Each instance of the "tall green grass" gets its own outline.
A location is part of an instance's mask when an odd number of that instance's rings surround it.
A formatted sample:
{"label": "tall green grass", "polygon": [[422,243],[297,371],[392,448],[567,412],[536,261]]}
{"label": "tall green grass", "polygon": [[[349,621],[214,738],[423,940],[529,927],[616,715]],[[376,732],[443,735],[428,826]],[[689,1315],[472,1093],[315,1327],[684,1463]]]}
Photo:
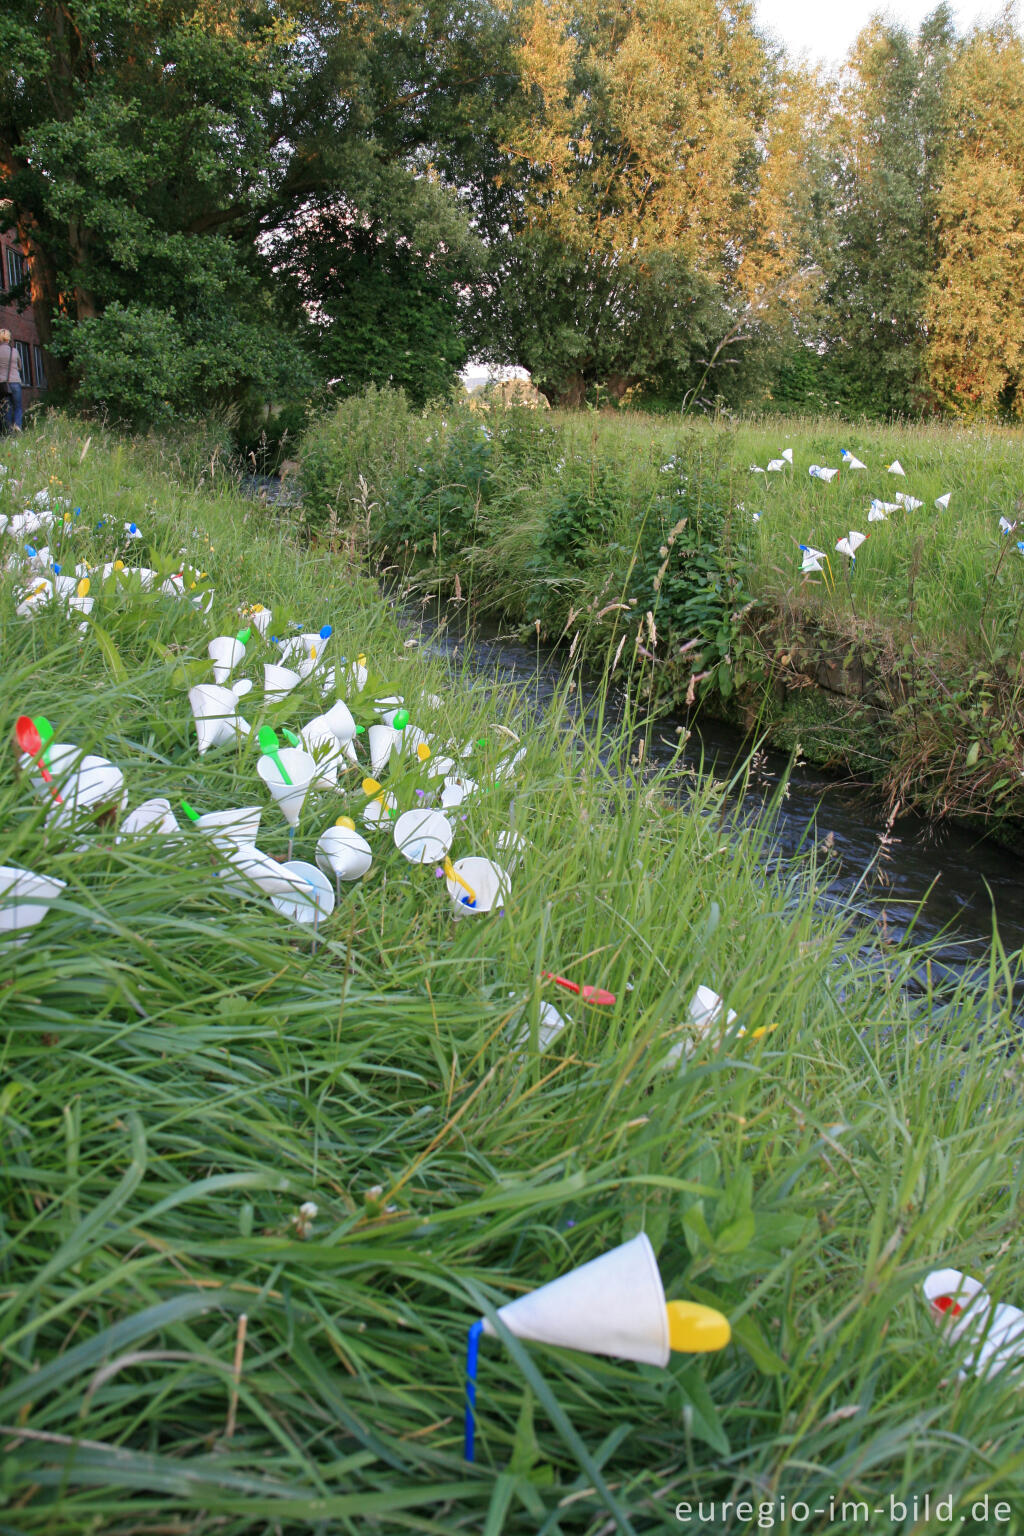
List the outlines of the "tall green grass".
{"label": "tall green grass", "polygon": [[[275,629],[332,622],[336,654],[368,656],[372,678],[354,711],[368,725],[375,695],[402,693],[416,722],[445,740],[480,742],[468,764],[485,791],[461,809],[454,854],[494,852],[497,831],[512,825],[529,843],[503,914],[453,922],[442,882],[375,840],[375,862],[312,941],[263,902],[226,895],[207,844],[118,843],[112,825],[58,837],[9,754],[0,781],[0,859],[65,879],[68,889],[23,948],[1,953],[0,1531],[26,1536],[367,1531],[573,1533],[673,1529],[679,1500],[869,1500],[941,1488],[959,1504],[996,1492],[1024,1520],[1024,1438],[1013,1377],[955,1383],[955,1361],[919,1300],[923,1274],[947,1262],[984,1278],[997,1298],[1021,1302],[1021,1073],[1011,1001],[1021,962],[994,943],[986,966],[941,991],[928,984],[928,951],[894,948],[850,913],[819,907],[815,854],[768,872],[772,822],[741,828],[723,787],[674,767],[636,783],[636,734],[649,727],[634,700],[619,738],[603,745],[559,708],[537,721],[514,692],[422,654],[349,561],[301,547],[270,510],[242,501],[213,473],[200,488],[162,473],[156,443],[141,448],[55,420],[2,454],[26,494],[47,483],[84,510],[71,559],[113,555],[122,521],[138,521],[146,543],[123,554],[169,570],[186,547],[214,583],[212,614],[155,594],[124,604],[104,596],[85,635],[55,610],[15,620],[12,571],[0,580],[0,742],[21,712],[47,714],[60,738],[104,753],[124,768],[133,804],[155,792],[207,809],[263,803],[262,848],[283,855],[287,837],[256,776],[253,745],[198,755],[185,691],[214,633],[235,633],[242,602],[272,603]],[[715,1358],[674,1357],[666,1371],[490,1339],[480,1362],[478,1463],[462,1462],[463,1356],[467,1327],[482,1311],[561,1274],[644,1228],[653,1240],[668,1295],[708,1300],[731,1316],[735,1342]],[[536,1022],[543,969],[608,986],[620,999],[611,1011],[554,1000],[569,1022],[548,1052],[515,1046],[509,1033]],[[696,984],[719,989],[748,1031],[774,1022],[773,1034],[698,1041],[687,1064],[666,1066]],[[357,774],[309,813],[295,852],[309,858],[320,830],[363,803]],[[493,779],[513,733],[528,749],[515,783]],[[301,694],[271,717],[295,727],[316,709]],[[393,780],[403,808],[418,782],[408,771]],[[307,1200],[319,1206],[310,1230],[297,1217]],[[246,670],[271,653],[252,640]],[[259,688],[242,707],[260,719]]]}

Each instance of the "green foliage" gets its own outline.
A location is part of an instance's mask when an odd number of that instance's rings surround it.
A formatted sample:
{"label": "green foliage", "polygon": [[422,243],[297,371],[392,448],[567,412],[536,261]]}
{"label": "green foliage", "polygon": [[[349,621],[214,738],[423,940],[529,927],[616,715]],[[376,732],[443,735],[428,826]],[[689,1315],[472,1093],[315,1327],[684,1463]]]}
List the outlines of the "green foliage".
{"label": "green foliage", "polygon": [[465,411],[454,411],[452,424],[438,415],[433,418],[415,456],[416,461],[386,487],[384,516],[378,525],[379,535],[385,546],[434,560],[442,565],[473,541],[479,509],[491,490],[493,453],[488,430]]}
{"label": "green foliage", "polygon": [[342,400],[332,413],[317,422],[301,442],[299,475],[303,502],[303,516],[310,527],[321,528],[330,522],[347,526],[355,504],[381,503],[393,478],[404,473],[423,433],[403,391],[370,385],[362,394]]}

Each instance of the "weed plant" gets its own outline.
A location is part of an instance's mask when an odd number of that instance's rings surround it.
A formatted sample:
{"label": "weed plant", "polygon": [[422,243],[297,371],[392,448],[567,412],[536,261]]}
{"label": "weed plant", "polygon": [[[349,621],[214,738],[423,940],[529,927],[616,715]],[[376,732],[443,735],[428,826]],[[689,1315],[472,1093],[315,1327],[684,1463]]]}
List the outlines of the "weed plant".
{"label": "weed plant", "polygon": [[[256,775],[253,744],[198,754],[185,688],[205,670],[210,635],[236,632],[243,603],[271,603],[275,631],[333,623],[335,657],[367,654],[371,680],[352,708],[367,725],[376,695],[403,694],[414,721],[444,740],[474,742],[470,770],[484,791],[461,807],[454,853],[491,853],[509,825],[528,841],[503,913],[455,921],[443,884],[376,836],[374,864],[312,940],[265,901],[228,894],[208,842],[119,841],[112,824],[58,836],[9,753],[0,781],[0,859],[66,880],[66,892],[21,948],[0,952],[0,1532],[24,1536],[431,1532],[571,1536],[678,1529],[677,1502],[804,1500],[826,1512],[803,1529],[848,1531],[841,1503],[948,1491],[960,1512],[988,1494],[1024,1522],[1024,1437],[1015,1376],[958,1382],[956,1358],[920,1301],[923,1275],[947,1263],[983,1278],[996,1298],[1021,1303],[1022,1077],[1010,1002],[1020,963],[994,940],[988,963],[941,990],[930,985],[927,949],[890,947],[848,911],[819,908],[814,858],[768,866],[772,820],[741,826],[723,786],[694,775],[684,805],[669,802],[679,765],[636,783],[636,735],[647,724],[635,697],[618,740],[598,744],[558,708],[535,720],[512,691],[420,653],[359,569],[297,541],[269,509],[163,474],[158,452],[53,420],[6,451],[5,512],[44,485],[84,511],[64,560],[121,556],[176,570],[184,548],[215,593],[209,616],[159,593],[99,601],[84,633],[55,608],[17,620],[10,569],[0,579],[0,741],[23,712],[46,714],[58,734],[122,765],[133,805],[153,793],[206,810],[262,803],[261,847],[283,855],[286,835]],[[461,1459],[466,1327],[480,1315],[645,1229],[656,1248],[668,1295],[709,1301],[730,1315],[735,1340],[720,1356],[674,1357],[666,1370],[489,1339],[481,1359],[477,1464]],[[546,1052],[536,1048],[541,970],[611,988],[614,1010],[557,1002],[568,1023]],[[695,985],[712,984],[758,1040],[727,1030],[671,1062]],[[309,858],[319,831],[364,802],[356,773],[304,813],[295,853]],[[268,717],[296,728],[317,706],[298,693]],[[527,748],[514,783],[493,776],[515,737]],[[421,781],[405,768],[392,781],[403,807]],[[258,688],[242,705],[254,726],[264,717]],[[129,551],[119,531],[131,519],[145,540]],[[252,637],[246,671],[273,653]],[[753,1528],[732,1514],[716,1530]]]}

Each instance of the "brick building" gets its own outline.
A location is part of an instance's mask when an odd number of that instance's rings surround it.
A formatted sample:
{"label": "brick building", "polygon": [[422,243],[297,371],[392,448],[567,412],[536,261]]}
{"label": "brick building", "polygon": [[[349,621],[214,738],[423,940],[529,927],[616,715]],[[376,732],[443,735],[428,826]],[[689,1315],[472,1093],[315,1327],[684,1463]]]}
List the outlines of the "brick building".
{"label": "brick building", "polygon": [[0,230],[0,328],[8,328],[21,356],[21,373],[23,384],[23,401],[26,406],[39,399],[46,388],[44,358],[31,304],[22,309],[8,301],[7,294],[21,282],[26,273],[26,262],[14,229]]}

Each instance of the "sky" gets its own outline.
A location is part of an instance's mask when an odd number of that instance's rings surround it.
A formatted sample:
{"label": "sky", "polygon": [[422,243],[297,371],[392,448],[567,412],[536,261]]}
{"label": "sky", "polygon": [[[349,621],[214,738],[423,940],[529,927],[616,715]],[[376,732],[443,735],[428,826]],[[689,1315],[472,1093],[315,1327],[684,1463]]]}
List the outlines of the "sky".
{"label": "sky", "polygon": [[[763,29],[773,34],[792,55],[806,54],[812,62],[835,63],[843,59],[862,28],[876,12],[914,32],[923,20],[936,7],[937,0],[842,0],[756,0],[756,16]],[[965,0],[953,8],[957,30],[962,33],[979,20],[992,20],[1002,8],[998,0]]]}

